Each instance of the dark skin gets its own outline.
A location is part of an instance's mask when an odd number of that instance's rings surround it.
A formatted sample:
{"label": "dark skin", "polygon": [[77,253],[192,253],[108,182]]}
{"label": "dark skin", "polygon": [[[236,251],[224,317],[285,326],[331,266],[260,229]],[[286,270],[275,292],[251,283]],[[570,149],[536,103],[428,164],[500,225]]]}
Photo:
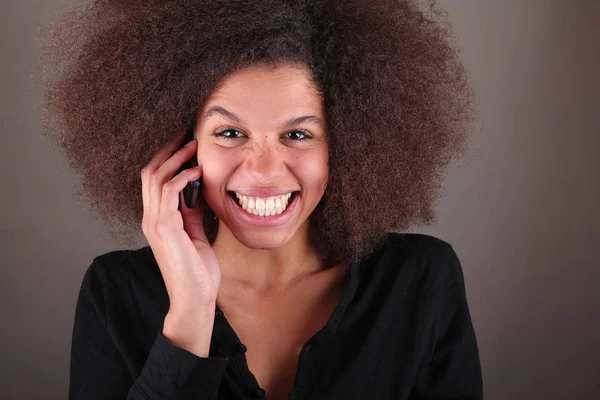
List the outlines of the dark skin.
{"label": "dark skin", "polygon": [[[275,67],[291,62],[307,65],[323,96],[330,145],[328,185],[320,203],[310,215],[312,236],[321,256],[333,262],[366,257],[389,231],[403,231],[415,225],[432,222],[442,173],[451,156],[456,155],[464,144],[472,118],[472,95],[461,60],[450,40],[452,34],[433,5],[430,10],[415,0],[369,1],[369,7],[359,0],[295,2],[260,0],[249,2],[219,2],[204,0],[171,2],[130,2],[96,1],[54,23],[43,41],[43,65],[48,72],[45,84],[46,133],[55,140],[82,178],[81,196],[120,238],[134,241],[144,215],[139,172],[179,129],[188,128],[219,80],[252,64]],[[213,223],[219,201],[206,203],[205,234],[212,245],[222,224]],[[263,122],[276,125],[280,122],[268,117]],[[251,126],[248,135],[256,134],[257,126]],[[311,191],[310,200],[318,197],[318,192]],[[374,204],[366,214],[364,204]],[[289,179],[281,184],[300,183]]]}
{"label": "dark skin", "polygon": [[[304,115],[311,115],[324,122],[322,101],[305,76],[308,70],[290,64],[274,71],[253,66],[231,76],[207,99],[194,134],[198,141],[198,159],[203,161],[203,195],[219,218],[220,228],[213,247],[219,261],[222,277],[216,302],[226,314],[229,323],[247,348],[246,357],[249,368],[270,399],[286,399],[294,383],[299,354],[304,343],[324,326],[341,299],[348,282],[348,264],[326,265],[309,241],[309,216],[323,195],[328,173],[328,153],[325,124],[302,122],[281,131],[280,122]],[[265,187],[300,189],[300,194],[291,219],[283,225],[275,227],[252,226],[237,218],[226,191]],[[204,111],[216,105],[222,106],[243,120],[244,124],[219,114],[203,119]],[[226,133],[234,139],[223,140],[212,134],[224,129],[233,130]],[[304,141],[295,140],[298,136],[311,138]]]}
{"label": "dark skin", "polygon": [[338,305],[349,282],[349,271],[347,265],[340,265],[333,268],[312,273],[284,286],[264,292],[256,291],[239,282],[223,282],[219,294],[217,302],[224,312],[228,321],[240,339],[247,347],[246,357],[249,369],[255,376],[260,387],[265,390],[268,399],[287,399],[295,378],[299,355],[303,345],[326,324],[334,309]]}
{"label": "dark skin", "polygon": [[[415,224],[432,222],[443,169],[465,142],[472,115],[472,98],[465,70],[450,40],[452,32],[439,22],[435,8],[421,11],[416,1],[365,1],[282,2],[257,0],[250,2],[180,1],[174,2],[133,2],[98,1],[52,25],[44,42],[43,61],[49,72],[45,78],[46,134],[55,140],[84,182],[79,193],[120,237],[130,242],[139,232],[140,222],[165,279],[171,306],[163,333],[176,344],[201,356],[208,355],[214,315],[214,301],[218,302],[248,350],[249,366],[271,399],[286,396],[294,378],[300,346],[324,325],[342,294],[348,278],[347,263],[370,254],[387,232],[407,230]],[[307,149],[284,139],[280,123],[302,111],[296,106],[275,111],[289,97],[276,91],[263,99],[253,98],[241,104],[228,104],[247,124],[240,126],[224,120],[202,132],[202,127],[196,127],[197,144],[171,157],[181,143],[172,136],[177,130],[189,127],[218,81],[251,65],[278,67],[291,61],[308,66],[316,85],[323,91],[324,111],[315,107],[309,112],[327,118],[327,132],[304,125],[316,135]],[[245,184],[270,186],[301,191],[299,211],[281,228],[266,230],[241,226],[229,207],[226,189],[242,189]],[[204,219],[198,210],[177,214],[177,192],[202,175]],[[207,146],[211,131],[223,125],[243,130],[249,141],[232,147]],[[194,151],[202,167],[170,179]],[[307,94],[305,106],[318,98]],[[263,93],[267,86],[248,93]]]}
{"label": "dark skin", "polygon": [[[228,322],[248,349],[246,357],[250,370],[271,399],[286,398],[294,382],[299,353],[304,343],[324,326],[339,303],[349,281],[348,262],[331,263],[321,258],[311,239],[310,217],[323,195],[328,179],[328,141],[322,99],[307,77],[308,69],[293,63],[275,69],[255,66],[226,77],[213,92],[201,110],[194,133],[195,139],[181,149],[180,137],[158,153],[142,171],[144,214],[142,228],[160,268],[170,301],[162,332],[172,343],[201,357],[208,357],[216,303],[227,313]],[[202,196],[219,217],[220,228],[214,244],[209,243],[202,229],[204,216],[201,207],[187,208],[181,200],[181,191],[186,183],[202,178]],[[198,160],[198,167],[188,168],[171,178],[184,162],[193,157]],[[210,113],[216,106],[223,110],[216,117]],[[288,203],[287,194],[294,191],[295,197]],[[245,198],[231,196],[232,192]]]}

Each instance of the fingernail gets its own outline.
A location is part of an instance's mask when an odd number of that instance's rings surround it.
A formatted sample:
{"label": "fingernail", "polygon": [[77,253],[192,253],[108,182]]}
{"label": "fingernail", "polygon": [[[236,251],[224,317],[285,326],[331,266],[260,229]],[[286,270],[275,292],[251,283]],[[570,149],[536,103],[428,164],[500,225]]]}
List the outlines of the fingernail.
{"label": "fingernail", "polygon": [[193,143],[195,140],[196,139],[192,139],[191,141],[187,143],[184,147],[190,147]]}

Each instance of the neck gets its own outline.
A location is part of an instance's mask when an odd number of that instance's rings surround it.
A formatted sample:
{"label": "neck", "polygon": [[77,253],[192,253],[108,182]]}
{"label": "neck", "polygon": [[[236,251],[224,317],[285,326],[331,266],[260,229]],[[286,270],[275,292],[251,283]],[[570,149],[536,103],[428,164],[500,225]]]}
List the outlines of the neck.
{"label": "neck", "polygon": [[253,288],[259,291],[267,291],[284,287],[324,270],[324,264],[319,258],[317,252],[309,245],[308,221],[297,230],[294,236],[282,246],[268,249],[260,249],[250,248],[239,242],[228,228],[221,222],[213,247],[220,264],[223,282],[235,282],[244,286]]}

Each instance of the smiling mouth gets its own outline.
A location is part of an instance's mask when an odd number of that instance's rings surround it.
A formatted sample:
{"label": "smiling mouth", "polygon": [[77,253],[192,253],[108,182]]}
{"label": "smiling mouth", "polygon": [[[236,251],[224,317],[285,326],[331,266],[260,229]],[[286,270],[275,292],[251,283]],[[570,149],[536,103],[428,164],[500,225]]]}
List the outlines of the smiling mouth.
{"label": "smiling mouth", "polygon": [[241,196],[238,199],[238,196],[235,192],[227,190],[227,194],[236,204],[239,207],[249,214],[264,217],[275,216],[283,214],[296,198],[299,191],[294,191],[288,196],[275,196],[266,198],[262,198]]}

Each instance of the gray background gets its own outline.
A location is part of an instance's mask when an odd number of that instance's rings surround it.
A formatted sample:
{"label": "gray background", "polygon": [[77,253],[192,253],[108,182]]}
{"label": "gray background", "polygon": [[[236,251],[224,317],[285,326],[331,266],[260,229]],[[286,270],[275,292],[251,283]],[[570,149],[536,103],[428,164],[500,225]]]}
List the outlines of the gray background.
{"label": "gray background", "polygon": [[[600,149],[600,1],[558,1],[554,0],[502,1],[442,1],[447,8],[478,95],[478,118],[469,156],[449,169],[436,225],[414,229],[440,237],[454,245],[463,265],[472,316],[478,337],[487,399],[600,399],[600,266],[599,159],[596,154]],[[1,218],[0,339],[1,352],[0,393],[7,399],[66,399],[71,334],[75,304],[83,273],[94,256],[122,246],[110,240],[104,229],[72,196],[75,177],[60,156],[40,138],[41,96],[31,76],[38,58],[37,25],[51,20],[74,1],[44,0],[3,0],[0,13],[1,67],[0,124],[3,133]],[[140,231],[140,247],[146,244]]]}

